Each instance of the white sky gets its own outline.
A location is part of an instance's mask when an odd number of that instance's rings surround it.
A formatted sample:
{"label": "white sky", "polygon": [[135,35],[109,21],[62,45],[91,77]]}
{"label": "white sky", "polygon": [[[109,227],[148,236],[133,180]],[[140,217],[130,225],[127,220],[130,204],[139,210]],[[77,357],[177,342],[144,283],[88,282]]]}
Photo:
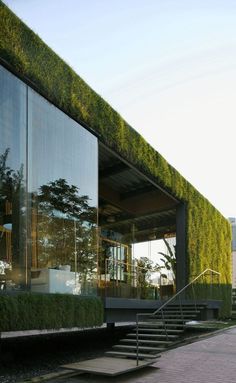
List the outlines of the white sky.
{"label": "white sky", "polygon": [[103,97],[157,150],[220,211],[227,217],[236,215],[235,133],[236,123],[236,0],[49,0],[5,0],[6,4],[24,21],[96,91]]}

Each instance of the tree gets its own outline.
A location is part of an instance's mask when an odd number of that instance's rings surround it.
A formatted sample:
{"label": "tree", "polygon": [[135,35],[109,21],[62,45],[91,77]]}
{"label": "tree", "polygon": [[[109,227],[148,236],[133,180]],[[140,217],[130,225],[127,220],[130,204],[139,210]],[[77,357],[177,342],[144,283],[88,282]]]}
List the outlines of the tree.
{"label": "tree", "polygon": [[164,265],[159,265],[160,269],[164,269],[172,272],[173,279],[174,283],[175,286],[176,282],[176,245],[173,245],[173,249],[172,250],[171,246],[168,241],[164,238],[163,239],[163,240],[167,248],[167,253],[159,252],[157,253],[163,256],[164,257],[160,259],[163,264]]}

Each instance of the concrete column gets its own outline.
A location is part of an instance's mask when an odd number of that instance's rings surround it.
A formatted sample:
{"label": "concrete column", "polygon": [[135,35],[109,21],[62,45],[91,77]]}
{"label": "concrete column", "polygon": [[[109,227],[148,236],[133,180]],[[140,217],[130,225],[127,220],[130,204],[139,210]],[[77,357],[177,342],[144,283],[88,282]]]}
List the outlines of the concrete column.
{"label": "concrete column", "polygon": [[187,280],[187,238],[186,216],[187,216],[186,212],[187,208],[185,203],[180,203],[177,208],[176,221],[176,259],[177,263],[176,278],[176,287],[178,291],[184,287],[188,283]]}

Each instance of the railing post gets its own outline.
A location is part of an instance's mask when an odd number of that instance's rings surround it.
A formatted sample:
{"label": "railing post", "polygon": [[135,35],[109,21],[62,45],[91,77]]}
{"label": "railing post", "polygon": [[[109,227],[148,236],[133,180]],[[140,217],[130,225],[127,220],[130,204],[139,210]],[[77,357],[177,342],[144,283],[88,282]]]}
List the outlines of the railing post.
{"label": "railing post", "polygon": [[163,324],[164,324],[165,333],[166,335],[166,339],[169,340],[168,334],[166,326],[165,318],[164,317],[164,313],[162,309],[161,311]]}
{"label": "railing post", "polygon": [[207,282],[207,272],[202,276],[203,280],[203,284],[205,287],[204,292],[205,290],[205,293],[204,300],[207,301],[207,297],[209,293],[208,288],[209,286]]}
{"label": "railing post", "polygon": [[[158,309],[154,311],[153,315],[157,314],[157,312],[159,312],[166,306],[175,299],[184,291],[189,287],[195,283],[199,278],[203,277],[206,273],[210,271],[211,272],[218,275],[219,277],[220,273],[214,270],[210,269],[206,269],[196,277],[183,288],[177,292],[174,296],[161,305]],[[196,306],[196,302],[195,303],[195,308]],[[196,299],[194,300],[196,301]]]}
{"label": "railing post", "polygon": [[213,299],[213,274],[211,271],[211,293],[210,296],[211,294],[211,299]]}
{"label": "railing post", "polygon": [[162,302],[162,275],[160,271],[160,299]]}
{"label": "railing post", "polygon": [[136,364],[138,367],[139,363],[139,314],[136,314]]}
{"label": "railing post", "polygon": [[178,299],[179,297],[179,303],[181,315],[182,321],[184,325],[183,311],[182,307],[182,303],[180,295],[179,295]]}
{"label": "railing post", "polygon": [[196,296],[194,288],[194,282],[192,285],[193,298],[194,302],[195,310],[197,313],[197,307]]}
{"label": "railing post", "polygon": [[105,259],[105,299],[107,296],[107,267],[108,269],[107,265],[108,259]]}

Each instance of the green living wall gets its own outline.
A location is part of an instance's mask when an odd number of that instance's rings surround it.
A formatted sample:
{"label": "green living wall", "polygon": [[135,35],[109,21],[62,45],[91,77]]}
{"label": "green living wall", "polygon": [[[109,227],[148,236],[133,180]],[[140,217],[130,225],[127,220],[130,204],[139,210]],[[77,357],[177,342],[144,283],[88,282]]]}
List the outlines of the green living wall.
{"label": "green living wall", "polygon": [[231,289],[231,230],[228,221],[190,184],[157,152],[106,102],[95,92],[61,59],[32,31],[5,6],[0,0],[0,57],[7,63],[12,66],[19,76],[30,82],[33,87],[52,102],[76,120],[94,130],[99,136],[100,140],[154,180],[181,200],[186,202],[187,206],[188,267],[189,273],[189,279],[209,267],[221,271],[221,293],[217,296],[224,299],[224,304],[221,315],[226,316],[230,314],[231,297],[230,293]]}

